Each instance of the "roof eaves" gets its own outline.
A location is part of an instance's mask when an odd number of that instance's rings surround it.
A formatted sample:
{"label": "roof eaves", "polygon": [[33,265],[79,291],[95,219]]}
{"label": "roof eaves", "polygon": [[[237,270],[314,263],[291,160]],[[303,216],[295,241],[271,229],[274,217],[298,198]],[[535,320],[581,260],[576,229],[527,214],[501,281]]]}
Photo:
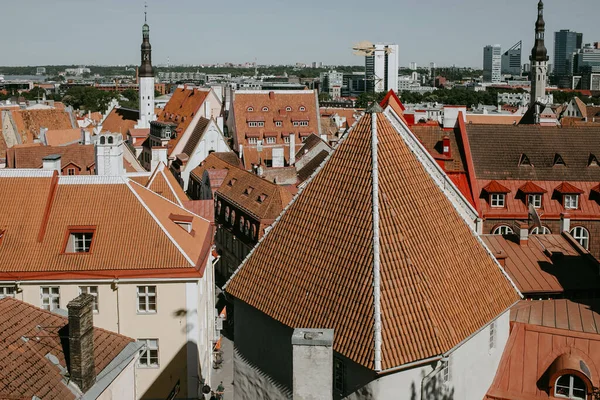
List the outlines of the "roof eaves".
{"label": "roof eaves", "polygon": [[[191,266],[195,266],[196,264],[177,242],[169,233],[166,228],[162,225],[157,217],[139,195],[132,187],[131,185],[134,184],[139,186],[145,190],[149,190],[153,195],[159,196],[145,187],[136,182],[131,180],[127,180],[126,185],[154,220],[164,233],[190,264]],[[181,208],[183,208],[175,203],[174,203],[172,203]],[[166,199],[164,200],[171,201]]]}

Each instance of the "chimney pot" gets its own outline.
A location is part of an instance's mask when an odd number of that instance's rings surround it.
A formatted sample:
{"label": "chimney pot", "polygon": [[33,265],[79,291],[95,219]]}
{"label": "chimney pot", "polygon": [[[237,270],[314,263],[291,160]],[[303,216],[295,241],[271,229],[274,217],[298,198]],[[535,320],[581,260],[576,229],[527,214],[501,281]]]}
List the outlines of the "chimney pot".
{"label": "chimney pot", "polygon": [[442,140],[443,148],[443,155],[447,157],[451,157],[450,139],[448,136],[444,136]]}
{"label": "chimney pot", "polygon": [[68,314],[69,342],[69,370],[70,376],[74,383],[80,388],[83,393],[87,392],[94,384],[96,380],[94,355],[93,330],[93,308],[94,296],[87,294],[82,294],[67,304]]}
{"label": "chimney pot", "polygon": [[519,245],[524,246],[522,245],[527,245],[528,241],[529,231],[529,227],[527,223],[523,222],[519,222],[518,224],[519,230]]}

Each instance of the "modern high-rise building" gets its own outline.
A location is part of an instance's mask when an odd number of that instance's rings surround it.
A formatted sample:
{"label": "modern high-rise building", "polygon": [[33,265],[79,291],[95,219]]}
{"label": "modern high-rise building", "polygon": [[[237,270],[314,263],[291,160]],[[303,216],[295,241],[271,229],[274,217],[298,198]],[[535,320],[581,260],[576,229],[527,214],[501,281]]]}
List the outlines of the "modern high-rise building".
{"label": "modern high-rise building", "polygon": [[569,30],[560,30],[559,32],[555,32],[554,53],[554,74],[560,76],[568,76],[573,75],[573,54],[577,52],[577,50],[582,48],[583,37],[582,33],[572,32]]}
{"label": "modern high-rise building", "polygon": [[531,88],[530,105],[534,106],[536,102],[547,103],[546,91],[548,70],[548,61],[547,50],[544,43],[545,29],[545,22],[543,18],[543,2],[540,0],[538,4],[538,17],[535,26],[535,43],[530,57],[531,65]]}
{"label": "modern high-rise building", "polygon": [[600,43],[597,42],[593,44],[587,44],[581,49],[576,52],[574,59],[574,64],[573,73],[576,74],[582,73],[580,72],[587,67],[600,67]]}
{"label": "modern high-rise building", "polygon": [[138,72],[139,82],[139,119],[136,128],[141,128],[150,129],[150,122],[156,120],[156,116],[154,110],[154,96],[155,84],[153,68],[151,62],[151,47],[149,39],[149,27],[145,14],[145,23],[142,30],[143,36],[143,41],[141,47],[141,65]]}
{"label": "modern high-rise building", "polygon": [[331,99],[339,99],[342,95],[342,89],[344,81],[344,75],[342,72],[338,72],[334,70],[329,71],[320,73],[320,79],[321,83],[320,90],[321,93],[327,93]]}
{"label": "modern high-rise building", "polygon": [[390,90],[398,91],[398,86],[399,46],[394,44],[374,44],[371,55],[367,55],[365,60],[366,78],[367,92],[386,92]]}
{"label": "modern high-rise building", "polygon": [[508,50],[502,54],[501,67],[501,73],[506,74],[516,75],[520,75],[522,70],[521,61],[522,45],[522,41],[520,41],[517,43]]}
{"label": "modern high-rise building", "polygon": [[413,71],[417,70],[418,65],[417,64],[416,62],[410,62],[409,67],[409,69]]}
{"label": "modern high-rise building", "polygon": [[483,54],[483,78],[484,82],[488,82],[497,83],[501,82],[502,75],[501,74],[501,69],[502,53],[500,45],[489,45],[484,47]]}

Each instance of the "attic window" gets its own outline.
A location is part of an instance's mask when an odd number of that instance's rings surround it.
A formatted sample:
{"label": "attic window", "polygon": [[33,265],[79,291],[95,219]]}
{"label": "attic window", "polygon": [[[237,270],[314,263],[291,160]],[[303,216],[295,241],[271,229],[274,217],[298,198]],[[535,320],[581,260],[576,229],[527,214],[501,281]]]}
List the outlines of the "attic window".
{"label": "attic window", "polygon": [[66,244],[64,248],[64,253],[90,253],[92,247],[95,230],[95,227],[71,227],[68,231],[67,239]]}
{"label": "attic window", "polygon": [[555,153],[554,161],[553,165],[555,166],[559,165],[560,166],[564,166],[566,165],[561,155],[557,153],[556,155]]}
{"label": "attic window", "polygon": [[228,183],[228,187],[229,185],[230,187],[234,185],[237,181],[237,179],[236,178],[232,178]]}
{"label": "attic window", "polygon": [[248,187],[244,190],[244,194],[247,195],[251,194],[254,189],[255,188],[248,186],[250,187]]}
{"label": "attic window", "polygon": [[191,233],[192,231],[192,225],[193,217],[186,215],[184,215],[170,214],[169,217],[174,223],[186,231],[186,232]]}
{"label": "attic window", "polygon": [[292,111],[292,108],[288,106],[288,108],[287,106],[285,110],[288,112]]}
{"label": "attic window", "polygon": [[5,234],[5,230],[0,230],[0,244],[1,244],[4,238]]}
{"label": "attic window", "polygon": [[262,195],[261,193],[261,195],[257,197],[257,202],[262,203],[268,198],[268,195],[267,195],[263,193]]}
{"label": "attic window", "polygon": [[268,107],[263,107],[262,110],[264,112],[268,112],[269,111]]}
{"label": "attic window", "polygon": [[240,219],[240,223],[239,227],[241,233],[242,232],[244,228],[245,220],[243,216],[241,216]]}
{"label": "attic window", "polygon": [[253,112],[254,111],[253,107],[248,107],[247,110],[249,112]]}
{"label": "attic window", "polygon": [[599,166],[598,161],[595,155],[594,154],[590,154],[588,162],[588,167],[595,166]]}
{"label": "attic window", "polygon": [[522,154],[519,161],[519,166],[531,166],[531,163],[527,155],[526,154]]}
{"label": "attic window", "polygon": [[306,111],[306,108],[303,106],[302,105],[299,109],[299,111]]}

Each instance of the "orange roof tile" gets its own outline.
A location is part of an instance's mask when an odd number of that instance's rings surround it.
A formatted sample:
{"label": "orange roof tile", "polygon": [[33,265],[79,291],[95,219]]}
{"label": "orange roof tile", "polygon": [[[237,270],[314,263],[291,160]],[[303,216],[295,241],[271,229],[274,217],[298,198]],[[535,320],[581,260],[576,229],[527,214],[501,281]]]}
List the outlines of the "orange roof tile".
{"label": "orange roof tile", "polygon": [[7,168],[16,168],[20,169],[27,168],[42,168],[43,164],[43,158],[47,156],[56,154],[61,155],[61,169],[70,164],[74,164],[80,168],[79,174],[84,175],[91,175],[90,167],[95,165],[95,151],[93,145],[87,145],[73,144],[65,146],[15,146],[7,151]]}
{"label": "orange roof tile", "polygon": [[[0,300],[0,341],[2,345],[0,350],[0,393],[11,394],[8,398],[0,394],[0,398],[15,399],[25,398],[56,399],[77,399],[71,388],[67,387],[59,366],[53,364],[45,355],[51,354],[58,359],[60,367],[67,369],[68,341],[64,341],[64,332],[68,327],[68,319],[12,298],[8,297]],[[133,339],[102,329],[94,328],[94,358],[96,375],[103,371],[109,364]]]}
{"label": "orange roof tile", "polygon": [[188,201],[189,199],[172,173],[163,163],[160,163],[154,173],[145,186],[154,192],[179,205],[182,206],[184,201]]}
{"label": "orange roof tile", "polygon": [[126,137],[129,130],[135,127],[139,118],[139,111],[120,107],[115,107],[104,120],[102,123],[102,132],[121,133],[123,137]]}
{"label": "orange roof tile", "polygon": [[241,167],[241,162],[239,158],[233,153],[219,153],[215,152],[208,155],[205,160],[200,163],[200,165],[192,170],[191,175],[193,177],[200,182],[205,170],[212,169],[229,169],[233,167]]}
{"label": "orange roof tile", "polygon": [[[50,175],[49,171],[0,170],[0,192],[13,194],[0,203],[0,228],[5,232],[0,248],[0,277],[7,279],[27,279],[59,273],[114,277],[141,274],[153,274],[164,269],[197,274],[196,264],[205,254],[203,249],[210,223],[198,217],[194,217],[192,227],[194,234],[189,234],[174,222],[168,219],[168,214],[194,215],[180,207],[127,178],[116,177],[82,176],[75,177]],[[71,226],[95,227],[94,240],[90,253],[67,255],[63,254],[66,236]]]}
{"label": "orange roof tile", "polygon": [[57,146],[71,144],[79,142],[81,139],[81,129],[78,128],[76,129],[49,130],[45,133],[48,146]]}
{"label": "orange roof tile", "polygon": [[72,129],[73,127],[69,114],[64,111],[53,109],[47,110],[21,110],[11,111],[11,115],[17,129],[23,140],[22,143],[32,142],[34,138],[38,137],[40,132],[40,128],[46,128],[50,130],[57,130]]}
{"label": "orange roof tile", "polygon": [[505,114],[492,115],[488,114],[487,115],[473,114],[466,114],[466,124],[472,124],[476,125],[480,124],[493,125],[513,125],[517,124],[521,121],[522,117],[521,115]]}
{"label": "orange roof tile", "polygon": [[[332,328],[336,332],[334,350],[369,369],[376,370],[374,330],[374,283],[373,168],[371,114],[366,114],[342,139],[336,150],[296,197],[226,285],[229,293],[289,327]],[[381,318],[382,337],[380,369],[385,370],[414,361],[445,353],[495,318],[519,299],[517,292],[497,264],[384,115],[377,113],[377,120],[379,193],[380,203],[386,206],[379,208]]]}

